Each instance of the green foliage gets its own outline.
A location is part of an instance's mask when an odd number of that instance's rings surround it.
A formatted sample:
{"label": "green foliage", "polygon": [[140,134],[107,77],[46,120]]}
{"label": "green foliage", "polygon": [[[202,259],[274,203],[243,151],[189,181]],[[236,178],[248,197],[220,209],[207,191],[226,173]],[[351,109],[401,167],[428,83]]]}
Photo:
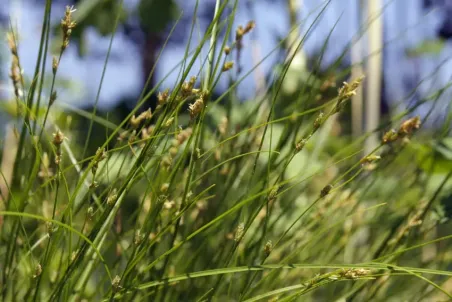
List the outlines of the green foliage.
{"label": "green foliage", "polygon": [[[325,72],[320,71],[321,54],[312,65],[294,63],[290,56],[281,64],[267,90],[255,99],[240,104],[234,97],[241,79],[234,70],[222,71],[223,64],[237,57],[238,45],[255,26],[250,22],[236,33],[232,23],[235,12],[223,19],[228,2],[217,1],[215,17],[195,51],[186,55],[178,67],[182,80],[169,90],[158,92],[159,105],[153,110],[140,111],[148,101],[148,96],[139,97],[135,108],[123,118],[118,115],[87,111],[55,101],[38,103],[35,99],[47,90],[18,74],[12,75],[15,100],[1,104],[2,113],[9,116],[11,125],[1,146],[0,217],[0,294],[3,301],[104,301],[258,301],[272,299],[288,301],[438,301],[451,298],[450,280],[451,239],[449,202],[452,190],[452,143],[446,122],[440,134],[423,128],[419,118],[407,118],[417,107],[389,119],[376,130],[382,138],[380,145],[367,155],[363,153],[366,136],[351,137],[345,116],[350,114],[347,104],[362,84],[363,78],[342,80],[349,72],[334,65]],[[122,10],[111,2],[82,1],[79,27],[108,22],[102,33],[109,34],[110,19],[121,22]],[[152,10],[155,15],[142,16],[150,30],[162,30],[173,14],[168,2],[142,1],[143,11]],[[192,69],[196,60],[205,60],[201,51],[210,39],[210,45],[230,45],[232,53],[210,54],[207,71]],[[50,96],[59,78],[57,65],[50,76],[39,63],[35,80],[51,81]],[[221,77],[228,77],[232,85],[217,98],[211,93]],[[13,67],[20,61],[12,42]],[[43,26],[42,46],[50,27]],[[158,83],[149,89],[156,94],[160,88]],[[190,74],[204,79],[202,86]],[[390,127],[396,129],[385,133],[378,130]],[[46,52],[39,51],[39,61]]]}
{"label": "green foliage", "polygon": [[167,28],[170,22],[176,20],[176,19],[180,13],[177,8],[177,4],[172,0],[141,0],[138,8],[138,12],[139,20],[146,32],[156,33],[160,33]]}
{"label": "green foliage", "polygon": [[407,49],[407,55],[413,57],[417,57],[429,55],[438,55],[441,53],[444,48],[446,42],[444,40],[440,39],[434,39],[432,40],[425,40],[415,47],[411,49]]}

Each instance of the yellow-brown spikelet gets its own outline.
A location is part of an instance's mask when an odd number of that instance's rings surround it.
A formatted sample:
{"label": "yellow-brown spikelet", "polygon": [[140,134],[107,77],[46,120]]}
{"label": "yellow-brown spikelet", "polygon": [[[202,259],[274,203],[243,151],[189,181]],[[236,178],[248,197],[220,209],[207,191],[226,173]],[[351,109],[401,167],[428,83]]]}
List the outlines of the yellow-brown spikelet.
{"label": "yellow-brown spikelet", "polygon": [[204,102],[202,96],[195,101],[195,103],[189,105],[189,111],[191,119],[193,119],[198,116],[198,115],[202,110],[204,107]]}
{"label": "yellow-brown spikelet", "polygon": [[148,110],[143,112],[137,117],[134,114],[132,117],[130,121],[131,126],[134,128],[138,128],[142,121],[145,120],[150,120],[152,117],[152,113],[150,107]]}
{"label": "yellow-brown spikelet", "polygon": [[40,169],[40,170],[37,176],[43,179],[50,178],[54,175],[53,171],[50,167],[50,160],[47,152],[44,152],[42,157]]}
{"label": "yellow-brown spikelet", "polygon": [[243,26],[241,26],[241,25],[237,27],[236,32],[236,36],[235,38],[236,42],[241,41],[241,38],[242,40],[244,34],[245,34]]}
{"label": "yellow-brown spikelet", "polygon": [[174,120],[174,117],[171,117],[167,119],[164,124],[164,128],[165,126],[166,128],[171,126]]}
{"label": "yellow-brown spikelet", "polygon": [[58,146],[62,144],[65,138],[64,134],[59,130],[57,130],[56,133],[53,134],[53,139],[52,143],[56,146]]}
{"label": "yellow-brown spikelet", "polygon": [[218,128],[219,132],[223,137],[226,133],[228,128],[228,118],[225,116],[224,115],[220,122]]}
{"label": "yellow-brown spikelet", "polygon": [[111,206],[114,205],[118,197],[116,188],[113,188],[113,189],[110,193],[107,198],[107,205]]}
{"label": "yellow-brown spikelet", "polygon": [[234,238],[235,241],[237,242],[241,241],[241,240],[243,237],[245,229],[245,225],[244,223],[240,223],[237,228]]}
{"label": "yellow-brown spikelet", "polygon": [[265,245],[264,248],[264,252],[267,257],[269,256],[273,248],[273,244],[271,240],[268,240]]}
{"label": "yellow-brown spikelet", "polygon": [[193,131],[192,128],[189,127],[184,130],[180,131],[176,137],[177,144],[180,145],[181,145],[189,138]]}
{"label": "yellow-brown spikelet", "polygon": [[19,63],[17,46],[15,38],[13,33],[9,31],[6,35],[8,43],[9,48],[12,55],[12,59],[9,76],[13,83],[14,91],[16,98],[20,98],[20,83],[22,79],[22,76]]}
{"label": "yellow-brown spikelet", "polygon": [[21,74],[17,57],[13,55],[12,59],[9,76],[12,81],[14,89],[14,93],[17,99],[18,98],[20,97],[20,88]]}
{"label": "yellow-brown spikelet", "polygon": [[338,112],[340,111],[345,101],[356,95],[356,90],[358,89],[362,82],[365,76],[361,76],[356,79],[351,83],[344,82],[342,87],[338,90],[338,101],[335,108],[335,111]]}
{"label": "yellow-brown spikelet", "polygon": [[193,95],[193,89],[197,79],[195,76],[192,76],[189,81],[184,82],[181,87],[181,96],[184,98],[188,97]]}
{"label": "yellow-brown spikelet", "polygon": [[375,162],[381,159],[381,157],[377,155],[370,155],[368,156],[367,156],[361,159],[360,163],[364,165],[366,164],[370,164]]}
{"label": "yellow-brown spikelet", "polygon": [[234,62],[232,61],[228,61],[230,62],[225,62],[223,66],[222,71],[224,72],[228,71],[233,68],[234,64]]}
{"label": "yellow-brown spikelet", "polygon": [[56,74],[59,64],[59,60],[54,56],[52,59],[52,71],[54,75]]}
{"label": "yellow-brown spikelet", "polygon": [[65,50],[69,44],[69,39],[72,33],[72,29],[76,26],[76,21],[75,23],[72,19],[72,13],[76,11],[73,6],[66,6],[65,15],[61,22],[61,27],[63,34],[63,40],[61,48],[61,52]]}
{"label": "yellow-brown spikelet", "polygon": [[316,130],[323,124],[324,120],[324,115],[321,111],[318,116],[314,122],[313,126],[314,130]]}
{"label": "yellow-brown spikelet", "polygon": [[119,275],[116,275],[112,281],[112,291],[115,292],[119,291],[121,288],[121,284],[120,286],[121,280],[121,279]]}
{"label": "yellow-brown spikelet", "polygon": [[9,49],[13,56],[18,56],[17,46],[14,35],[12,32],[8,32],[6,35],[7,40]]}
{"label": "yellow-brown spikelet", "polygon": [[163,104],[167,103],[169,96],[169,89],[164,90],[163,92],[159,92],[157,98],[159,105],[163,105]]}
{"label": "yellow-brown spikelet", "polygon": [[410,135],[411,134],[416,130],[420,128],[421,122],[420,117],[418,116],[411,118],[403,122],[398,131],[398,134],[402,136]]}
{"label": "yellow-brown spikelet", "polygon": [[255,25],[255,21],[252,20],[248,22],[245,27],[243,31],[244,31],[244,34],[247,34],[248,33],[255,28],[256,24]]}
{"label": "yellow-brown spikelet", "polygon": [[391,129],[384,134],[382,139],[382,143],[385,144],[396,141],[398,138],[398,133],[393,129]]}
{"label": "yellow-brown spikelet", "polygon": [[332,189],[334,187],[330,184],[329,184],[323,188],[320,193],[320,197],[322,198],[328,195]]}

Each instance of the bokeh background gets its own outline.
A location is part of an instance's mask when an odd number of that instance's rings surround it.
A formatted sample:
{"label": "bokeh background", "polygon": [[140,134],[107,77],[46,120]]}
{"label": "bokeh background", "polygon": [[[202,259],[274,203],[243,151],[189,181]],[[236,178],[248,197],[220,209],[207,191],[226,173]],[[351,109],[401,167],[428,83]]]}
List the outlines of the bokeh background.
{"label": "bokeh background", "polygon": [[[154,84],[164,79],[163,87],[172,87],[177,79],[178,73],[170,71],[184,57],[196,0],[123,0],[123,7],[120,0],[54,0],[52,10],[55,27],[55,32],[66,5],[75,5],[77,11],[74,15],[78,23],[72,42],[61,63],[60,70],[59,102],[88,108],[94,104],[116,16],[120,13],[120,21],[115,35],[99,101],[100,108],[104,110],[133,107],[149,73],[156,63],[155,73],[152,80]],[[406,106],[423,98],[447,85],[452,76],[451,46],[452,28],[452,0],[380,0],[375,2],[380,7],[381,17],[381,60],[380,99],[383,109],[390,105]],[[238,97],[244,101],[251,99],[259,86],[259,75],[270,76],[285,54],[283,47],[277,45],[291,30],[287,0],[244,0],[240,2],[235,24],[242,24],[255,19],[257,26],[244,50],[240,64],[243,75],[250,70],[264,57],[273,51],[256,70],[238,86]],[[371,0],[332,0],[318,21],[311,30],[303,46],[306,62],[319,54],[328,35],[333,28],[326,52],[322,59],[322,67],[327,69],[346,49],[346,54],[342,60],[343,66],[349,66],[354,62],[366,62],[370,52],[368,48],[369,34],[366,29],[376,19],[369,17],[367,8]],[[19,34],[19,50],[25,75],[29,77],[33,73],[39,46],[42,17],[44,13],[45,0],[2,0],[0,7],[2,37],[11,25]],[[326,1],[311,0],[297,0],[297,21],[301,23],[300,34],[306,33]],[[0,45],[0,98],[8,100],[12,95],[9,79],[9,51],[4,38]],[[192,48],[196,47],[198,38],[205,30],[213,16],[215,0],[201,0],[198,8],[196,30],[191,42]],[[446,91],[436,105],[436,115],[445,112],[452,96]],[[175,29],[157,63],[156,58],[165,42],[170,30],[176,24]],[[228,86],[228,79],[224,77],[218,87],[218,94]],[[431,104],[419,107],[421,114],[426,112]]]}

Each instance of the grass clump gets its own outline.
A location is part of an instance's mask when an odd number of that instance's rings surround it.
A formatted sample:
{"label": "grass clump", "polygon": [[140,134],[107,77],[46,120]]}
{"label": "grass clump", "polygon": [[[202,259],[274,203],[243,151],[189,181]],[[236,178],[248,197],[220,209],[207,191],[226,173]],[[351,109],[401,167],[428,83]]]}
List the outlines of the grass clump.
{"label": "grass clump", "polygon": [[[143,300],[162,301],[298,301],[302,300],[343,301],[396,300],[427,301],[451,298],[449,212],[446,200],[452,190],[450,162],[450,125],[445,125],[441,131],[421,130],[421,118],[412,116],[419,104],[415,104],[400,115],[382,120],[380,127],[373,131],[381,137],[379,145],[368,154],[362,153],[367,135],[352,137],[346,129],[350,100],[362,86],[365,77],[349,78],[349,69],[339,69],[337,63],[324,74],[304,69],[306,79],[292,94],[283,89],[300,48],[323,11],[290,51],[264,91],[252,101],[241,103],[236,98],[237,85],[252,72],[240,76],[240,54],[246,46],[248,34],[258,25],[251,21],[244,26],[232,27],[238,1],[217,1],[213,21],[194,50],[188,46],[184,59],[179,66],[180,81],[166,90],[158,84],[151,88],[146,87],[128,117],[115,123],[112,117],[59,104],[55,86],[60,61],[70,45],[74,8],[68,6],[61,24],[63,34],[59,55],[48,65],[45,59],[50,37],[50,1],[47,1],[38,58],[33,80],[28,85],[22,76],[15,32],[7,35],[12,55],[11,76],[14,93],[12,126],[2,142],[0,225],[0,293],[2,300],[59,301]],[[220,96],[213,93],[221,77],[229,77],[230,88]],[[152,109],[148,100],[156,93],[158,102]],[[203,70],[192,69],[196,60],[202,60]],[[44,77],[51,77],[51,86],[47,92],[44,83]],[[436,102],[438,94],[419,103]],[[200,55],[207,44],[207,57]],[[47,66],[52,68],[51,76],[46,73]]]}

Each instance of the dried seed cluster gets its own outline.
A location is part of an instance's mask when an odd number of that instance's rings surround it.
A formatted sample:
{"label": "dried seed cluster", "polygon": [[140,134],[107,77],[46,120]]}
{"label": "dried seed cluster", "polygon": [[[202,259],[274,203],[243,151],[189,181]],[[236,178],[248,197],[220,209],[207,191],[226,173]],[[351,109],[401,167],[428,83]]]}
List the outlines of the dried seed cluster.
{"label": "dried seed cluster", "polygon": [[20,86],[23,79],[22,78],[22,73],[20,69],[17,46],[14,34],[12,32],[8,32],[6,36],[9,48],[12,55],[12,59],[9,76],[12,81],[14,90],[15,97],[18,99],[21,95],[20,94]]}
{"label": "dried seed cluster", "polygon": [[382,142],[383,144],[387,144],[393,142],[394,142],[402,138],[407,138],[413,134],[415,130],[419,129],[421,125],[421,121],[419,116],[418,116],[411,118],[403,122],[397,131],[393,129],[392,129],[388,131],[383,135]]}
{"label": "dried seed cluster", "polygon": [[61,47],[61,51],[65,50],[69,44],[69,40],[72,33],[73,28],[75,28],[76,24],[77,23],[72,20],[72,14],[76,11],[73,6],[66,6],[65,15],[61,22],[61,27],[63,34],[63,42]]}
{"label": "dried seed cluster", "polygon": [[338,95],[336,104],[332,110],[327,114],[320,112],[314,121],[313,126],[310,133],[306,136],[299,140],[295,145],[295,154],[301,151],[312,136],[326,121],[329,117],[339,112],[343,107],[346,101],[356,94],[356,91],[359,87],[364,77],[360,77],[356,79],[350,84],[344,82],[342,87],[338,91]]}

